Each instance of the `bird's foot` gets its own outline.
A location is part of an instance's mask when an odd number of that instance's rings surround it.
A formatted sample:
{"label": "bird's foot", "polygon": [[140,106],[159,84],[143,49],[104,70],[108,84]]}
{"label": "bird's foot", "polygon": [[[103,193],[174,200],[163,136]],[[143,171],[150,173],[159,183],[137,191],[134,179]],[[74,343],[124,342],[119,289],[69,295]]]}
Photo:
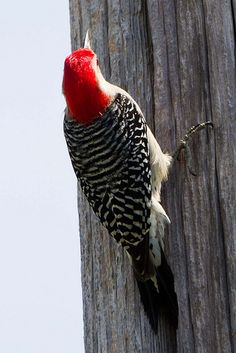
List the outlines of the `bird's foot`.
{"label": "bird's foot", "polygon": [[183,139],[181,139],[180,143],[173,155],[173,159],[179,161],[183,150],[185,161],[186,159],[186,166],[188,170],[191,174],[195,176],[197,175],[192,166],[192,160],[191,151],[189,145],[189,140],[193,135],[201,130],[206,128],[209,127],[213,128],[214,126],[212,122],[210,121],[206,121],[208,122],[201,123],[191,127],[187,133],[185,135]]}

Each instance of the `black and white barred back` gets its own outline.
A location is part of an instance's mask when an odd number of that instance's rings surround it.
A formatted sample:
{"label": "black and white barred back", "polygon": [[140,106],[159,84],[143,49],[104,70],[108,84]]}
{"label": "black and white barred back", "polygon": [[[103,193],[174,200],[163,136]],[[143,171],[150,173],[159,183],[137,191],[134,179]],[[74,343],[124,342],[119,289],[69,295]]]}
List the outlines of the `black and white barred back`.
{"label": "black and white barred back", "polygon": [[151,210],[151,171],[146,121],[142,115],[137,109],[135,103],[123,94],[119,93],[103,115],[88,126],[82,125],[71,119],[66,115],[64,121],[64,131],[73,167],[77,177],[86,196],[95,213],[117,242],[121,243],[131,257],[138,283],[141,299],[153,330],[157,331],[159,307],[165,307],[175,327],[177,327],[178,313],[178,308],[174,285],[173,275],[167,263],[160,244],[159,249],[161,259],[158,267],[154,267],[154,261],[150,258],[154,255],[152,240],[149,245]]}
{"label": "black and white barred back", "polygon": [[145,119],[137,110],[135,105],[126,95],[118,94],[102,117],[97,118],[93,123],[87,126],[78,123],[65,116],[64,125],[64,131],[73,167],[77,177],[86,196],[95,213],[109,232],[127,251],[131,255],[135,269],[140,275],[145,277],[145,272],[148,272],[149,250],[150,213],[151,201],[151,173],[147,135],[147,128]]}

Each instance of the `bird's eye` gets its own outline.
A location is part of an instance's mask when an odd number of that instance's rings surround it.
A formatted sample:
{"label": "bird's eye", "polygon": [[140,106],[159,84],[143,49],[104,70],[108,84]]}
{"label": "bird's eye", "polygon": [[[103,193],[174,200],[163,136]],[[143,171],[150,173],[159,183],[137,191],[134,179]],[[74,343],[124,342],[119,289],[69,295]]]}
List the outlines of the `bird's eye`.
{"label": "bird's eye", "polygon": [[99,60],[98,59],[96,60],[97,66],[99,66]]}

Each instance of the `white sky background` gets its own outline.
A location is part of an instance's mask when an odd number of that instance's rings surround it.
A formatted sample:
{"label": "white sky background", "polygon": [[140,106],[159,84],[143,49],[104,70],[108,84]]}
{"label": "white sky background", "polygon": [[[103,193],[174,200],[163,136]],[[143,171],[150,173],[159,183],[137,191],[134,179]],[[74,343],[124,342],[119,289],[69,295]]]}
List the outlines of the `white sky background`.
{"label": "white sky background", "polygon": [[23,0],[19,1],[6,1],[1,5],[0,18],[0,102],[1,106],[0,121],[0,353],[83,353],[83,332],[80,275],[78,224],[76,200],[76,182],[67,152],[62,129],[64,101],[61,91],[61,85],[64,57],[70,52],[69,11],[68,1],[45,0],[37,1]]}

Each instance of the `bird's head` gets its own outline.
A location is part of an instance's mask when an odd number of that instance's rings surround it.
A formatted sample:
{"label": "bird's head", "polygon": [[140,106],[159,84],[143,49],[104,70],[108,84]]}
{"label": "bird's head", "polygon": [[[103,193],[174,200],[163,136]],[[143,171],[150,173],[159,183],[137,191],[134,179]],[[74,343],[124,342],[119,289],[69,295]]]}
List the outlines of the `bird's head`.
{"label": "bird's head", "polygon": [[82,48],[75,51],[66,57],[64,65],[63,90],[70,116],[80,123],[89,124],[96,118],[102,114],[111,101],[112,97],[107,94],[103,88],[105,80],[102,75],[98,63],[97,55],[89,48]]}

